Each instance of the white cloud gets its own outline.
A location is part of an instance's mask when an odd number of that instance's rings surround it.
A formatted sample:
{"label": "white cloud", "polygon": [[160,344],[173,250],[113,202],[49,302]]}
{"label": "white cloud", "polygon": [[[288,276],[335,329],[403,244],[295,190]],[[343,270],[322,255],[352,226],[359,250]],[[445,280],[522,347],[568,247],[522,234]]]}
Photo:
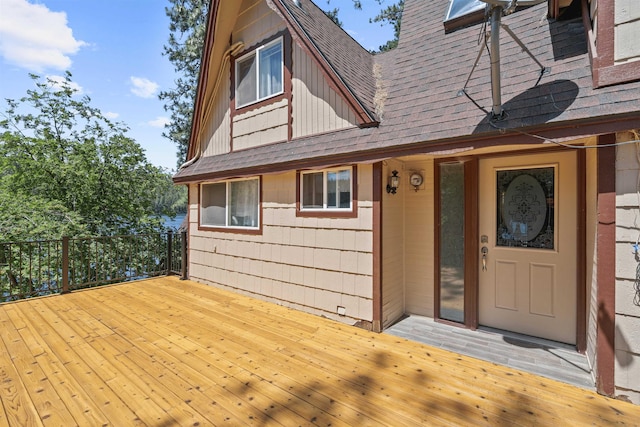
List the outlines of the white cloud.
{"label": "white cloud", "polygon": [[146,123],[149,125],[153,127],[160,128],[164,128],[165,126],[166,125],[170,123],[170,119],[164,116],[158,116],[157,118]]}
{"label": "white cloud", "polygon": [[150,98],[154,96],[160,86],[156,83],[151,81],[145,78],[132,76],[130,77],[130,81],[133,86],[131,92],[137,96],[144,98]]}
{"label": "white cloud", "polygon": [[40,72],[46,69],[57,69],[62,70],[70,68],[71,62],[70,55],[76,54],[80,48],[88,44],[80,40],[76,40],[67,22],[66,12],[53,12],[43,5],[30,3],[26,0],[2,0],[2,13],[0,13],[0,55],[4,57],[6,61],[31,71]]}
{"label": "white cloud", "polygon": [[119,113],[111,112],[107,112],[103,113],[104,116],[105,117],[110,120],[113,120],[118,118],[119,117]]}
{"label": "white cloud", "polygon": [[[64,76],[56,75],[49,75],[45,77],[50,83],[52,87],[59,89],[63,88],[63,84],[66,80]],[[70,88],[76,92],[76,94],[83,94],[83,88],[78,84],[72,81],[68,83]]]}

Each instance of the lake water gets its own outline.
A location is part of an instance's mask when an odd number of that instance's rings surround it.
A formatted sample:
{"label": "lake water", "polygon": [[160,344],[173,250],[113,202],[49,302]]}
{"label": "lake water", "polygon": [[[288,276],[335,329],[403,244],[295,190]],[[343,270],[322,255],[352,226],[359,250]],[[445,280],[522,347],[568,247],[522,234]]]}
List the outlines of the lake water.
{"label": "lake water", "polygon": [[183,214],[179,214],[173,219],[167,216],[163,216],[162,218],[164,221],[164,225],[166,228],[170,228],[174,230],[178,229],[182,223],[186,215],[186,213],[181,213]]}

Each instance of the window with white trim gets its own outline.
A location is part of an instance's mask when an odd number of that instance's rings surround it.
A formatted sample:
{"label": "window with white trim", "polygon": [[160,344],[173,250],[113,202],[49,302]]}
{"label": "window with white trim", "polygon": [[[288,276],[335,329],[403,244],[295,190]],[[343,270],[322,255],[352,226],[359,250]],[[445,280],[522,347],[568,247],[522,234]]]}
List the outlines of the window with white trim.
{"label": "window with white trim", "polygon": [[253,51],[244,55],[236,60],[235,71],[235,75],[236,109],[271,97],[280,94],[284,92],[283,78],[284,74],[283,57],[283,38],[281,37],[273,41],[259,47]]}
{"label": "window with white trim", "polygon": [[201,184],[200,191],[201,195],[200,212],[200,225],[207,227],[221,227],[258,229],[260,225],[260,178],[245,179],[214,183],[207,183]]}
{"label": "window with white trim", "polygon": [[327,210],[348,211],[352,210],[352,167],[348,167],[314,171],[300,172],[300,209],[307,211]]}

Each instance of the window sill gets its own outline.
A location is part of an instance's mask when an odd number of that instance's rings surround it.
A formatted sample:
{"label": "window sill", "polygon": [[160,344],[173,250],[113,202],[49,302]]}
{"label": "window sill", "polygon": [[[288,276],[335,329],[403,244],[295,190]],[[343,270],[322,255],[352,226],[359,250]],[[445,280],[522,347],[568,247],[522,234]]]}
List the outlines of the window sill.
{"label": "window sill", "polygon": [[258,235],[262,235],[262,226],[256,228],[234,227],[225,227],[215,226],[199,225],[198,228],[199,231],[217,232],[235,234]]}
{"label": "window sill", "polygon": [[350,210],[304,210],[296,209],[296,217],[323,218],[357,218],[357,207],[354,206],[354,208]]}

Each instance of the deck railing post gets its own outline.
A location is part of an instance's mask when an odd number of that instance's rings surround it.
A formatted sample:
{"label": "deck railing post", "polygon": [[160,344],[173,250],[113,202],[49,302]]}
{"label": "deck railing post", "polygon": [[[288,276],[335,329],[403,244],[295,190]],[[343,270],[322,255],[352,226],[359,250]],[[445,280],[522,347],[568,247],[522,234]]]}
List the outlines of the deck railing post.
{"label": "deck railing post", "polygon": [[186,231],[182,231],[181,234],[181,275],[180,280],[187,280],[187,235]]}
{"label": "deck railing post", "polygon": [[69,293],[69,236],[63,236],[62,239],[62,294]]}
{"label": "deck railing post", "polygon": [[173,232],[172,230],[168,230],[167,235],[167,263],[166,274],[167,276],[171,275],[172,267],[172,252],[173,236]]}

